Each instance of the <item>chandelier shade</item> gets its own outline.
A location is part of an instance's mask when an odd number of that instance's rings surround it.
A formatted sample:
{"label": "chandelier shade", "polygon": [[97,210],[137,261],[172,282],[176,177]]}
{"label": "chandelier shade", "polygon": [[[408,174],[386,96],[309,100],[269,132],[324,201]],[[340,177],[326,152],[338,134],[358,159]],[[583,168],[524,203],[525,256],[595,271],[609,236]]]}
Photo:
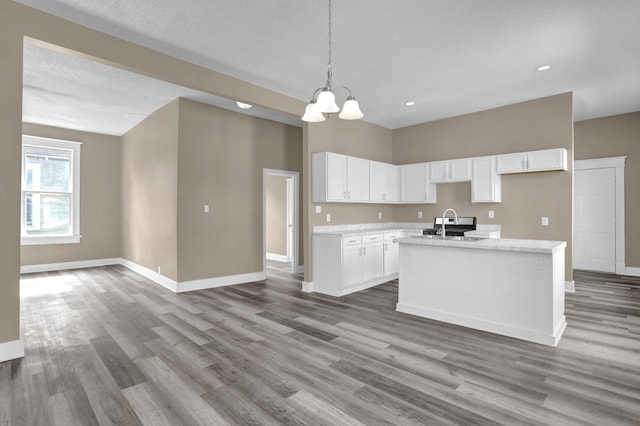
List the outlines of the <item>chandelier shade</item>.
{"label": "chandelier shade", "polygon": [[364,116],[360,109],[359,104],[351,95],[344,104],[342,110],[339,115],[339,118],[347,120],[355,120],[360,119]]}
{"label": "chandelier shade", "polygon": [[305,113],[301,119],[307,122],[320,122],[325,121],[326,118],[318,108],[316,103],[311,103],[306,106]]}
{"label": "chandelier shade", "polygon": [[[340,109],[336,103],[335,93],[332,84],[332,6],[331,0],[329,0],[329,12],[328,16],[329,30],[328,34],[329,58],[327,68],[327,80],[325,86],[314,91],[311,101],[305,108],[305,112],[301,119],[307,122],[318,122],[325,121],[325,114],[332,114],[340,111]],[[363,114],[360,109],[359,104],[352,95],[351,90],[344,86],[335,89],[344,89],[348,91],[348,96],[340,113],[339,118],[347,120],[355,120],[363,118]]]}

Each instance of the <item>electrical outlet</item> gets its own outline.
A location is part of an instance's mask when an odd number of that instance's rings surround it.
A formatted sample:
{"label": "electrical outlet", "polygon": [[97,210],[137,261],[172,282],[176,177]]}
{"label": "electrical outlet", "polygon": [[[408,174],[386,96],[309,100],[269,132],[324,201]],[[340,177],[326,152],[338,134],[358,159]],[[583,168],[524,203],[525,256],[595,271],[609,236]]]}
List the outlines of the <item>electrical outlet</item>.
{"label": "electrical outlet", "polygon": [[378,219],[382,219],[383,215],[382,216],[382,212],[378,212]]}
{"label": "electrical outlet", "polygon": [[494,212],[493,210],[489,210],[488,213],[488,217],[492,219],[494,218]]}
{"label": "electrical outlet", "polygon": [[204,205],[204,213],[209,213],[209,205]]}
{"label": "electrical outlet", "polygon": [[158,273],[159,274],[161,274],[161,267],[159,266],[157,267]]}
{"label": "electrical outlet", "polygon": [[549,224],[549,218],[547,217],[542,217],[541,221],[541,225],[544,226],[548,226]]}
{"label": "electrical outlet", "polygon": [[320,205],[316,205],[318,206],[315,206],[315,213],[321,213],[322,211],[322,209]]}
{"label": "electrical outlet", "polygon": [[418,211],[418,219],[422,219],[423,217],[423,213],[422,211]]}
{"label": "electrical outlet", "polygon": [[327,214],[326,215],[326,222],[331,222],[331,214],[329,213]]}

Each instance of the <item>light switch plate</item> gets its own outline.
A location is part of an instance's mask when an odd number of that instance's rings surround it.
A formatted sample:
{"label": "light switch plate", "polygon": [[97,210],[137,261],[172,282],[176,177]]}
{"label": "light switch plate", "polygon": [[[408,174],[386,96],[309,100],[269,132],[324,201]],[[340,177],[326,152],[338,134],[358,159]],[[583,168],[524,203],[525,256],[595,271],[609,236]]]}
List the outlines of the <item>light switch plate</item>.
{"label": "light switch plate", "polygon": [[382,216],[382,212],[378,212],[378,219],[382,219],[383,215]]}
{"label": "light switch plate", "polygon": [[422,211],[418,211],[418,219],[422,219],[423,217],[423,213]]}
{"label": "light switch plate", "polygon": [[208,213],[209,211],[209,205],[204,205],[204,213]]}
{"label": "light switch plate", "polygon": [[331,222],[331,214],[329,213],[327,214],[326,215],[326,222]]}
{"label": "light switch plate", "polygon": [[318,206],[315,206],[315,212],[317,213],[321,213],[322,210],[320,205],[316,205]]}
{"label": "light switch plate", "polygon": [[541,225],[544,226],[548,226],[549,224],[549,218],[547,217],[542,217],[541,221]]}
{"label": "light switch plate", "polygon": [[495,215],[493,210],[489,210],[488,213],[488,217],[490,218],[494,218]]}

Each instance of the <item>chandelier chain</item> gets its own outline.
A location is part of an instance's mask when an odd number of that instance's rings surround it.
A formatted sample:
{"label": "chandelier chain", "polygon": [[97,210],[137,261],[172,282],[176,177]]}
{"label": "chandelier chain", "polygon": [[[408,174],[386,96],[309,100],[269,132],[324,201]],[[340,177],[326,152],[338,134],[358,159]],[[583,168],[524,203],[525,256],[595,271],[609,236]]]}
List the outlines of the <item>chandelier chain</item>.
{"label": "chandelier chain", "polygon": [[332,70],[332,1],[328,0],[329,4],[328,17],[328,70],[327,87],[331,90]]}

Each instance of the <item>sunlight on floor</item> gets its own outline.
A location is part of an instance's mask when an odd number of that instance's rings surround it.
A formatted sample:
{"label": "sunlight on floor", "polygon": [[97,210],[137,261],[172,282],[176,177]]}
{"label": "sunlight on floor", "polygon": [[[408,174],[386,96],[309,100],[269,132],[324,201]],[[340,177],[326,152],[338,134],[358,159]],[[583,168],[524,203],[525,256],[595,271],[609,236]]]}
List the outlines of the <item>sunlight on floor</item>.
{"label": "sunlight on floor", "polygon": [[79,282],[75,276],[71,275],[60,275],[56,276],[31,278],[22,278],[20,281],[20,297],[25,298],[34,296],[38,296],[50,294],[57,294],[67,292],[72,290],[72,284],[78,284]]}

